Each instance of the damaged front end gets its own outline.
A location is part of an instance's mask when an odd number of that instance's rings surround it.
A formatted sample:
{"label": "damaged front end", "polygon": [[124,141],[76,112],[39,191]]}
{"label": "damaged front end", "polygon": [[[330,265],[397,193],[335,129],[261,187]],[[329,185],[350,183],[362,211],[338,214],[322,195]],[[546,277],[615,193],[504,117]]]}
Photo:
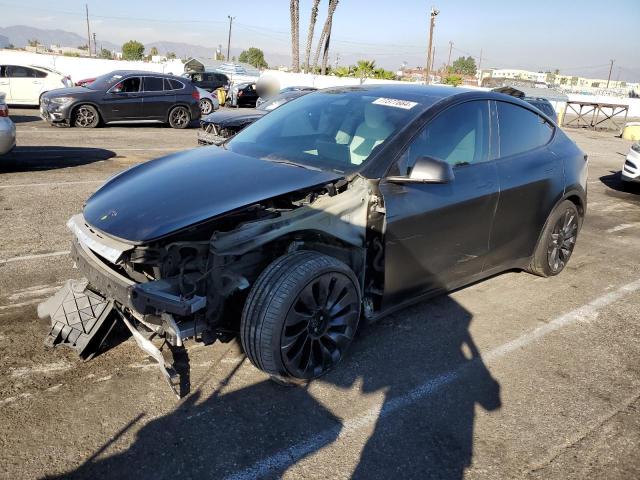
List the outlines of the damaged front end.
{"label": "damaged front end", "polygon": [[208,343],[228,341],[237,336],[243,304],[250,286],[269,263],[282,254],[298,249],[316,249],[344,259],[358,274],[362,283],[367,265],[367,226],[372,207],[372,183],[361,176],[350,181],[342,180],[269,199],[220,216],[149,243],[135,244],[109,237],[91,226],[80,213],[72,217],[67,224],[74,234],[71,255],[83,279],[69,281],[52,297],[38,306],[38,317],[50,319],[51,327],[45,342],[48,346],[67,345],[87,361],[104,349],[108,337],[119,322],[128,330],[142,350],[156,361],[164,377],[178,396],[185,394],[173,359],[188,338]]}

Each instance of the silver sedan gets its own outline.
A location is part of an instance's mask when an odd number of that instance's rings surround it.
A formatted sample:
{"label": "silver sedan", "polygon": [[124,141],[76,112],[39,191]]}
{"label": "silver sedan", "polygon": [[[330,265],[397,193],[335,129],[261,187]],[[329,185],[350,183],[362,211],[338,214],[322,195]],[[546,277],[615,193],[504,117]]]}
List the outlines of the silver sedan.
{"label": "silver sedan", "polygon": [[8,107],[5,101],[5,95],[0,92],[0,155],[6,154],[14,148],[16,143],[16,131],[15,126],[9,117]]}

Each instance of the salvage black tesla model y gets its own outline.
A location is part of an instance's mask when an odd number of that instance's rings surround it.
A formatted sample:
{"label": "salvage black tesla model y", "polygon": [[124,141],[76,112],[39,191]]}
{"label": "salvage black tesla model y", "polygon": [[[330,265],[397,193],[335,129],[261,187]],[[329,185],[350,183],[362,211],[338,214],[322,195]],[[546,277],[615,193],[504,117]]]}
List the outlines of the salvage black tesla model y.
{"label": "salvage black tesla model y", "polygon": [[221,146],[187,151],[136,166],[110,179],[87,202],[83,211],[68,220],[73,236],[72,256],[84,278],[70,281],[53,297],[39,306],[39,316],[52,319],[48,344],[70,344],[85,358],[96,354],[116,321],[126,325],[142,348],[154,357],[171,385],[177,385],[177,374],[150,337],[162,338],[172,349],[181,348],[188,337],[210,342],[238,337],[253,365],[280,380],[312,379],[326,373],[343,358],[362,319],[372,320],[403,306],[507,270],[520,269],[542,276],[558,275],[571,257],[586,209],[587,157],[549,117],[522,100],[493,92],[468,91],[456,88],[387,85],[335,88],[312,93],[274,110]]}

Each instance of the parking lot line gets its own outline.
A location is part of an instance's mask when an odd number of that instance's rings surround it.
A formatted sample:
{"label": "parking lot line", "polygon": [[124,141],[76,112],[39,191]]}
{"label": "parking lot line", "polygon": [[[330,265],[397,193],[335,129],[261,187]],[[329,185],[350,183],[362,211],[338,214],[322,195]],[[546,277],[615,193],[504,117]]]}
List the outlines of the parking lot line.
{"label": "parking lot line", "polygon": [[10,263],[38,259],[49,257],[53,257],[58,256],[67,255],[71,252],[68,250],[61,251],[39,254],[27,255],[14,257],[6,259],[0,259],[0,265]]}
{"label": "parking lot line", "polygon": [[[434,394],[447,385],[459,379],[473,362],[428,380],[406,394],[391,399],[381,408],[371,408],[360,416],[344,421],[343,425],[338,425],[261,460],[251,467],[226,477],[235,480],[246,480],[266,476],[296,463],[309,454],[318,451],[323,447],[336,440],[346,438],[357,431],[370,426],[393,413],[409,407],[418,401]],[[640,279],[637,279],[597,298],[588,303],[554,319],[543,325],[489,351],[484,357],[485,362],[494,361],[514,351],[521,349],[562,328],[578,322],[596,318],[599,310],[618,301],[625,296],[640,290]]]}
{"label": "parking lot line", "polygon": [[100,180],[75,181],[67,182],[54,182],[40,183],[22,184],[18,184],[0,185],[0,189],[11,188],[19,188],[51,186],[69,185],[88,184],[105,183],[106,179]]}

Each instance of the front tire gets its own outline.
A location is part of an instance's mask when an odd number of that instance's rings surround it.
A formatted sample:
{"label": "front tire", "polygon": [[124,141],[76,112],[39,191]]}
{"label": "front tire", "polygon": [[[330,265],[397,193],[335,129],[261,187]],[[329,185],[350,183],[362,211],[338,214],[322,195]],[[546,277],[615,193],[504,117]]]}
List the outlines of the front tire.
{"label": "front tire", "polygon": [[243,310],[241,322],[241,342],[246,355],[256,367],[282,381],[308,380],[323,375],[336,366],[343,357],[355,334],[359,319],[361,302],[357,279],[349,267],[335,258],[312,251],[298,251],[278,258],[266,268],[258,278],[248,297]]}
{"label": "front tire", "polygon": [[186,107],[182,106],[177,106],[172,109],[169,114],[169,124],[172,128],[179,129],[184,129],[188,127],[191,120],[191,116],[189,111]]}
{"label": "front tire", "polygon": [[75,109],[73,119],[73,126],[80,128],[94,128],[98,126],[100,122],[100,117],[98,112],[94,106],[88,105],[81,105]]}
{"label": "front tire", "polygon": [[575,204],[568,200],[563,200],[552,212],[547,221],[527,271],[536,275],[547,277],[559,274],[567,264],[572,254],[582,223],[582,219]]}

